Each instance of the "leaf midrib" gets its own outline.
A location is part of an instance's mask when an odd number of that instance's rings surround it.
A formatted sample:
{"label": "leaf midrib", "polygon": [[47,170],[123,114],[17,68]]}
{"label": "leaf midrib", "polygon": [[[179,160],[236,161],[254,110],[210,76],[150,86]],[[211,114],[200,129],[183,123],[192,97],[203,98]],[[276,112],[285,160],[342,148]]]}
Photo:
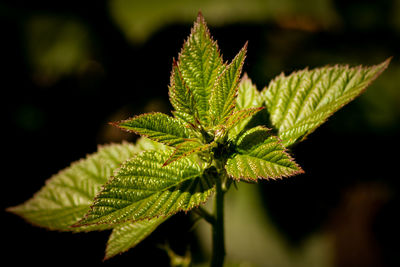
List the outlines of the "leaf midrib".
{"label": "leaf midrib", "polygon": [[283,165],[281,165],[275,162],[272,162],[268,160],[261,158],[257,157],[247,154],[238,154],[238,155],[252,158],[253,159],[261,160],[265,162],[267,162],[271,164],[286,168],[294,170],[295,170],[297,169],[293,168]]}
{"label": "leaf midrib", "polygon": [[[279,134],[283,133],[281,132],[286,132],[299,127],[303,125],[315,123],[321,123],[321,124],[326,120],[321,121],[320,117],[315,120],[311,120],[307,121],[309,118],[314,117],[316,113],[322,113],[327,112],[327,113],[321,116],[324,117],[328,117],[333,113],[329,111],[329,107],[330,108],[332,108],[332,105],[326,105],[314,110],[311,113],[304,117],[300,120],[294,123],[289,127],[281,129],[279,129]],[[352,100],[352,96],[350,96],[356,92],[351,91],[344,94],[340,97],[335,100],[334,103],[339,103],[344,99],[345,99],[350,95],[349,99],[343,102],[342,105],[344,105]],[[326,110],[328,108],[328,112]]]}
{"label": "leaf midrib", "polygon": [[[145,200],[150,198],[154,196],[154,194],[151,194],[136,201],[121,209],[116,210],[109,213],[103,216],[97,218],[93,220],[95,222],[90,222],[83,225],[102,224],[106,223],[107,222],[102,222],[101,218],[106,216],[109,217],[113,214],[118,213],[123,213],[124,210],[129,210],[133,204],[141,204],[138,202],[144,202]],[[201,174],[195,174],[197,175],[192,175],[181,180],[177,183],[169,186],[163,189],[158,191],[153,191],[156,192],[164,192],[172,188],[177,186],[183,182],[198,177],[202,180]],[[123,200],[126,201],[128,200],[118,198],[108,197],[101,197],[101,199],[119,200]],[[138,220],[143,219],[141,218],[139,219],[135,219],[133,220]],[[143,218],[144,220],[147,217]]]}

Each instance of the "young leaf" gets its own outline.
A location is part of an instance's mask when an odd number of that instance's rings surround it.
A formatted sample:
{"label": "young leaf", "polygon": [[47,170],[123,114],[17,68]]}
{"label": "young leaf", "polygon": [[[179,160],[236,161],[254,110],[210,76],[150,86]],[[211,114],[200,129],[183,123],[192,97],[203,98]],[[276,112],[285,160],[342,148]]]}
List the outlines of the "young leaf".
{"label": "young leaf", "polygon": [[175,60],[173,62],[173,69],[171,74],[169,90],[169,95],[170,101],[175,110],[173,113],[175,116],[195,126],[198,122],[198,113],[194,98],[192,91],[188,87],[182,77],[182,75],[177,64]]}
{"label": "young leaf", "polygon": [[227,66],[219,77],[211,93],[210,101],[210,105],[212,120],[213,125],[218,125],[223,124],[225,120],[229,117],[235,107],[235,105],[242,67],[246,56],[247,48],[247,42],[236,56],[228,66]]}
{"label": "young leaf", "polygon": [[269,129],[263,126],[258,126],[248,130],[239,136],[235,141],[236,145],[238,149],[243,151],[246,150],[251,150],[253,147],[261,145],[263,142],[271,136],[271,129]]}
{"label": "young leaf", "polygon": [[214,190],[214,183],[212,179],[206,175],[203,175],[203,170],[196,162],[189,158],[184,158],[180,160],[163,167],[163,165],[170,156],[170,152],[163,152],[152,151],[139,154],[125,162],[115,174],[114,178],[109,181],[97,196],[93,205],[89,213],[76,226],[107,223],[111,224],[148,219],[159,216],[168,216],[179,211],[187,211],[205,202]]}
{"label": "young leaf", "polygon": [[83,227],[73,228],[68,227],[75,223],[84,216],[89,209],[93,199],[100,189],[101,185],[105,183],[113,173],[111,172],[124,161],[133,156],[138,150],[134,145],[125,143],[117,145],[117,144],[100,147],[97,153],[88,156],[87,158],[74,163],[69,167],[63,170],[49,179],[44,187],[29,200],[23,204],[13,207],[7,209],[12,212],[22,217],[32,224],[53,230],[66,231],[79,231],[100,230],[106,228],[105,226],[94,228]]}
{"label": "young leaf", "polygon": [[165,166],[175,161],[188,156],[194,153],[196,153],[204,151],[212,147],[213,143],[207,144],[203,144],[197,141],[187,141],[183,143],[182,143],[177,146],[175,150],[165,163],[162,165]]}
{"label": "young leaf", "polygon": [[226,124],[226,128],[229,129],[233,129],[235,133],[237,133],[244,127],[240,127],[237,129],[235,129],[237,126],[245,124],[250,118],[258,112],[265,108],[263,107],[256,107],[258,108],[253,108],[243,109],[233,112],[233,114],[227,119]]}
{"label": "young leaf", "polygon": [[186,141],[191,138],[190,131],[183,123],[181,120],[174,118],[162,113],[147,113],[149,114],[144,114],[119,122],[113,124],[129,132],[133,132],[149,138],[153,140],[169,146],[175,146]]}
{"label": "young leaf", "polygon": [[[225,67],[222,61],[217,43],[212,39],[203,16],[199,13],[197,20],[192,29],[190,36],[184,44],[182,51],[180,52],[177,64],[182,76],[183,81],[193,95],[197,108],[200,122],[204,125],[209,125],[209,101],[212,89],[217,79]],[[179,109],[178,112],[185,112],[185,109]],[[171,102],[175,102],[174,98]]]}
{"label": "young leaf", "polygon": [[330,116],[339,109],[363,92],[369,84],[379,76],[388,66],[390,58],[381,64],[369,67],[360,67],[350,68],[347,66],[336,66],[296,72],[288,76],[281,75],[271,82],[268,88],[264,89],[262,93],[262,97],[270,114],[270,120],[272,124],[278,131],[278,136],[282,139],[285,146],[288,146],[302,140],[309,134],[322,124]]}
{"label": "young leaf", "polygon": [[[135,246],[149,235],[162,223],[170,217],[162,218],[164,217],[160,217],[147,220],[140,221],[134,222],[130,222],[121,224],[114,227],[107,243],[106,251],[104,260],[108,259],[118,254],[120,254]],[[135,147],[138,152],[148,150],[168,150],[168,147],[156,142],[150,140],[146,138],[141,138],[136,142]],[[102,227],[107,227],[106,223],[99,225],[93,225],[84,227],[87,229]],[[75,227],[79,229],[81,227]]]}
{"label": "young leaf", "polygon": [[[157,217],[149,220],[144,220],[132,222],[123,223],[114,227],[107,243],[106,251],[104,260],[108,259],[124,252],[136,246],[140,242],[153,232],[158,226],[170,217]],[[138,140],[135,146],[142,151],[147,150],[164,150],[167,148],[160,144],[144,138]],[[102,225],[86,226],[89,227],[100,227],[106,224],[100,224]]]}
{"label": "young leaf", "polygon": [[137,153],[140,152],[148,150],[156,150],[158,151],[163,150],[172,151],[172,148],[155,141],[152,141],[152,140],[145,137],[140,137],[136,142],[134,146],[137,151]]}
{"label": "young leaf", "polygon": [[227,125],[231,124],[229,132],[229,139],[235,139],[245,127],[254,115],[263,109],[262,104],[262,100],[259,92],[256,87],[248,77],[246,73],[245,73],[240,82],[238,89],[238,95],[236,99],[236,106],[235,111],[229,119],[228,118]]}
{"label": "young leaf", "polygon": [[236,99],[236,108],[237,110],[246,109],[257,107],[261,107],[262,105],[262,100],[259,92],[256,87],[246,73],[245,73],[242,78],[239,85],[238,90],[238,95]]}
{"label": "young leaf", "polygon": [[148,220],[124,223],[115,227],[112,232],[107,243],[106,251],[105,256],[105,260],[124,252],[135,246],[155,230],[158,226],[170,217],[156,217]]}
{"label": "young leaf", "polygon": [[277,137],[270,136],[269,129],[259,126],[246,131],[243,135],[238,138],[237,143],[237,153],[232,158],[228,159],[226,166],[227,173],[234,179],[250,180],[265,179],[272,179],[290,176],[304,172],[302,170],[287,153]]}

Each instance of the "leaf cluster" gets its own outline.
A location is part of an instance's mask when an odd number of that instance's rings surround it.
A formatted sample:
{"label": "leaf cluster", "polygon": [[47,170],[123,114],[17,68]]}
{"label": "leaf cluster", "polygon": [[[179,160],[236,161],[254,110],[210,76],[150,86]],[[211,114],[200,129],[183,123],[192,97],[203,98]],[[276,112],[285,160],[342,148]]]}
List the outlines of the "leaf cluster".
{"label": "leaf cluster", "polygon": [[389,65],[389,60],[371,67],[360,67],[336,66],[295,72],[287,76],[281,74],[260,92],[242,70],[247,52],[247,42],[230,62],[225,62],[221,56],[217,42],[212,39],[203,17],[200,13],[177,59],[173,61],[169,90],[170,101],[174,109],[171,116],[160,113],[148,113],[112,124],[122,129],[143,136],[135,145],[126,143],[103,146],[95,153],[53,176],[33,198],[18,206],[9,209],[33,224],[53,230],[79,232],[113,229],[107,245],[105,258],[109,258],[134,246],[153,231],[163,222],[179,211],[187,212],[204,204],[215,191],[216,183],[222,184],[223,190],[228,190],[231,185],[239,181],[253,182],[259,179],[273,179],[292,176],[304,172],[289,153],[287,148],[303,140],[336,111],[359,95]]}

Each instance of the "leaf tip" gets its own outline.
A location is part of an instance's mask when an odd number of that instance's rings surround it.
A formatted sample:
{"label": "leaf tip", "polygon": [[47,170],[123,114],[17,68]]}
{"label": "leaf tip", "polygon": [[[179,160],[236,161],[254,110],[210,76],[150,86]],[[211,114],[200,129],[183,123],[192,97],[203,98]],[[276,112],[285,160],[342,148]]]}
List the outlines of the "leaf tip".
{"label": "leaf tip", "polygon": [[13,214],[17,214],[18,215],[17,211],[19,206],[13,206],[5,208],[5,211]]}
{"label": "leaf tip", "polygon": [[204,21],[204,17],[201,10],[199,10],[197,16],[197,20],[198,22],[203,21]]}
{"label": "leaf tip", "polygon": [[247,40],[244,45],[242,49],[245,50],[247,50],[249,41]]}
{"label": "leaf tip", "polygon": [[119,124],[121,123],[119,122],[108,122],[109,125],[120,128]]}
{"label": "leaf tip", "polygon": [[382,67],[382,71],[383,71],[388,67],[391,62],[393,58],[393,56],[388,57],[385,61],[384,61],[377,66],[381,66]]}
{"label": "leaf tip", "polygon": [[117,255],[114,255],[108,252],[108,246],[107,246],[104,257],[103,257],[102,261],[103,263],[108,260]]}
{"label": "leaf tip", "polygon": [[198,26],[202,27],[206,27],[205,28],[208,33],[208,29],[207,24],[203,15],[201,11],[202,10],[199,10],[196,21],[194,24],[194,28],[197,28]]}

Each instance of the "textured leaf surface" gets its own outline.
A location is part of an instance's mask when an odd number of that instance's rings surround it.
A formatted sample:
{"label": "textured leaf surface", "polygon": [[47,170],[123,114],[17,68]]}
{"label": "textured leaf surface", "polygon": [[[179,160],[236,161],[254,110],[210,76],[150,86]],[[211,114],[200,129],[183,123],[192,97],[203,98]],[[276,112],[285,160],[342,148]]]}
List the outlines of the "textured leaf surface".
{"label": "textured leaf surface", "polygon": [[230,130],[229,137],[232,139],[238,135],[239,133],[244,127],[252,116],[263,109],[265,109],[263,107],[260,107],[256,108],[252,108],[244,109],[233,112],[233,113],[228,119],[226,123],[226,128]]}
{"label": "textured leaf surface", "polygon": [[114,256],[124,252],[137,245],[141,241],[154,231],[159,225],[170,217],[157,217],[155,218],[141,221],[124,223],[115,227],[113,230],[107,243],[106,251],[105,255],[105,259],[108,259]]}
{"label": "textured leaf surface", "polygon": [[296,72],[288,76],[281,75],[271,82],[267,89],[261,93],[270,114],[270,120],[272,124],[278,131],[278,135],[286,146],[291,145],[298,141],[300,141],[322,124],[326,119],[339,109],[363,92],[368,85],[381,74],[381,73],[388,65],[390,60],[386,60],[384,63],[370,67],[360,67],[350,68],[347,66],[336,66]]}
{"label": "textured leaf surface", "polygon": [[198,120],[198,113],[194,98],[193,92],[189,88],[186,84],[182,77],[182,75],[177,64],[174,59],[173,69],[171,75],[170,81],[169,92],[170,101],[175,110],[174,115],[193,125],[197,124]]}
{"label": "textured leaf surface", "polygon": [[[225,67],[222,61],[217,44],[211,37],[203,17],[200,13],[193,27],[190,36],[184,44],[183,48],[179,56],[177,64],[182,76],[183,81],[193,95],[196,103],[199,115],[199,120],[206,126],[209,122],[209,101],[212,89],[217,79]],[[182,109],[177,111],[182,112],[186,112]]]}
{"label": "textured leaf surface", "polygon": [[165,163],[162,165],[165,166],[175,161],[193,154],[196,153],[204,151],[212,147],[213,143],[207,144],[203,144],[197,141],[187,141],[177,146],[175,150]]}
{"label": "textured leaf surface", "polygon": [[139,152],[145,151],[148,150],[156,150],[158,151],[163,150],[172,151],[173,148],[167,146],[155,141],[153,141],[145,137],[140,137],[136,142],[134,146],[136,151]]}
{"label": "textured leaf surface", "polygon": [[119,127],[127,131],[136,133],[149,138],[153,140],[164,144],[170,146],[175,146],[186,141],[190,138],[190,130],[178,119],[174,118],[162,113],[149,113],[134,117],[130,119],[119,122],[115,124]]}
{"label": "textured leaf surface", "polygon": [[262,99],[261,98],[260,93],[247,75],[248,74],[244,74],[239,85],[238,90],[238,95],[236,99],[236,109],[238,110],[252,108],[257,107],[261,107],[262,103]]}
{"label": "textured leaf surface", "polygon": [[227,66],[219,77],[216,84],[211,92],[210,103],[211,114],[212,114],[213,125],[218,125],[224,123],[225,119],[230,115],[235,107],[235,105],[242,67],[246,56],[247,48],[247,42],[245,45],[237,55],[228,66]]}
{"label": "textured leaf surface", "polygon": [[98,230],[106,227],[94,228],[80,227],[72,229],[68,227],[82,218],[89,209],[95,196],[100,190],[101,185],[107,182],[113,171],[116,168],[124,161],[133,156],[139,149],[131,144],[125,143],[100,147],[97,153],[88,156],[87,158],[74,163],[69,167],[60,172],[49,179],[46,184],[33,198],[18,206],[10,208],[8,210],[19,215],[31,223],[43,227],[53,230],[68,231],[72,230],[77,231],[81,231]]}
{"label": "textured leaf surface", "polygon": [[237,153],[232,158],[228,159],[226,166],[227,173],[234,179],[253,180],[260,179],[272,179],[291,176],[303,172],[302,170],[286,152],[279,139],[274,136],[270,136],[269,129],[259,126],[246,131],[243,135],[238,138],[237,143]]}
{"label": "textured leaf surface", "polygon": [[158,216],[167,216],[182,210],[187,211],[201,204],[206,201],[214,189],[213,181],[208,177],[204,175],[200,166],[195,162],[189,158],[184,158],[162,167],[169,157],[171,153],[165,151],[161,152],[152,151],[142,153],[125,162],[115,174],[114,178],[108,182],[97,196],[91,210],[78,225],[99,224],[104,223],[115,224],[129,221],[133,221],[152,218]]}
{"label": "textured leaf surface", "polygon": [[234,139],[245,127],[254,115],[262,109],[262,100],[259,92],[256,87],[248,77],[247,74],[244,74],[239,85],[238,91],[238,95],[236,99],[236,106],[235,111],[232,115],[227,121],[227,125],[230,125],[229,138]]}

